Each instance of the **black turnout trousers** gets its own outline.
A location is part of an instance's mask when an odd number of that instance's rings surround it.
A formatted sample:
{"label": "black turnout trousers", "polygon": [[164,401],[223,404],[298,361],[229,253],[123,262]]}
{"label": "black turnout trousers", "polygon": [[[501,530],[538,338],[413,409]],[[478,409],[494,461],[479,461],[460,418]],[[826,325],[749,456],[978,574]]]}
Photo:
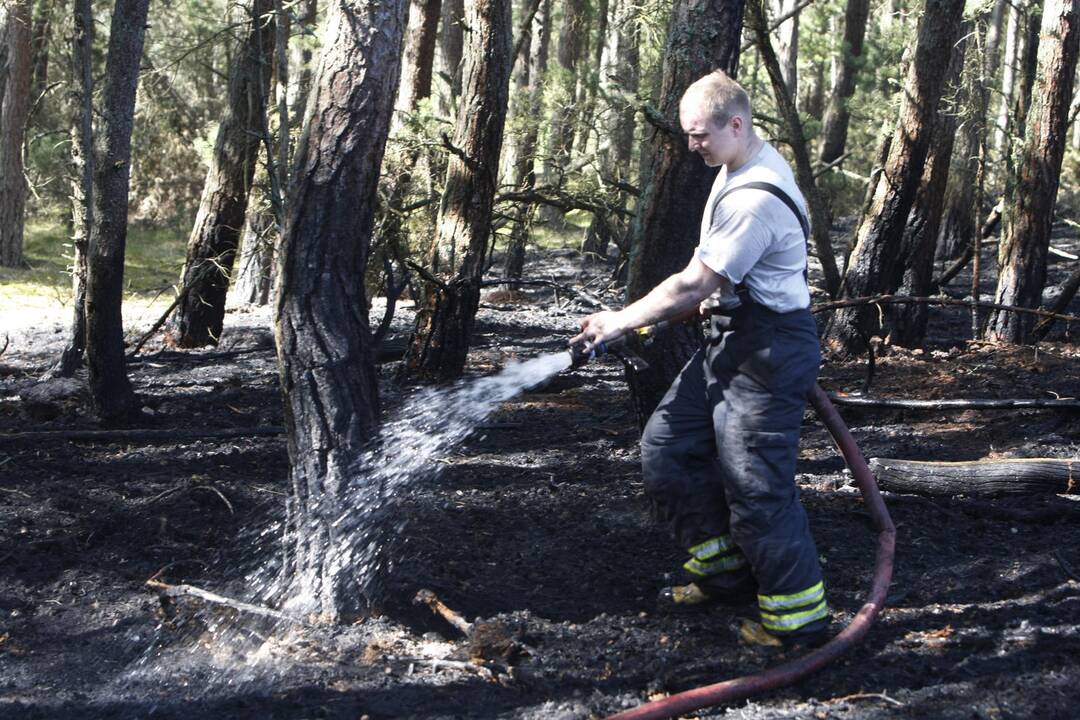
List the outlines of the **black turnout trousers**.
{"label": "black turnout trousers", "polygon": [[828,621],[820,563],[793,477],[801,423],[810,390],[816,381],[821,356],[816,326],[809,309],[780,314],[744,298],[744,303],[729,314],[713,314],[708,339],[681,372],[647,423],[642,439],[642,457],[645,486],[661,518],[670,522],[677,542],[691,554],[683,569],[706,593],[721,596],[755,592],[764,627],[776,635],[794,635],[820,631]]}

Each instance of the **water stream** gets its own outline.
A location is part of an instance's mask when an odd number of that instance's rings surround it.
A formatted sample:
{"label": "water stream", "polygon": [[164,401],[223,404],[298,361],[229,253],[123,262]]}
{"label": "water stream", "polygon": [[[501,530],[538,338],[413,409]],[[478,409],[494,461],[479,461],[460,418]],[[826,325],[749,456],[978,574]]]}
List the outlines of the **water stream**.
{"label": "water stream", "polygon": [[[451,386],[417,390],[383,423],[379,438],[351,464],[347,486],[339,489],[327,516],[333,518],[319,566],[298,577],[285,578],[281,570],[282,549],[297,541],[285,533],[284,517],[252,533],[249,540],[257,564],[222,591],[223,595],[249,603],[278,609],[299,621],[316,606],[315,590],[328,579],[324,574],[349,573],[359,593],[375,593],[389,561],[383,547],[394,533],[394,505],[415,485],[432,482],[445,465],[438,461],[468,437],[501,404],[570,367],[571,357],[566,351],[513,362],[492,376],[463,380]],[[133,668],[129,678],[136,683],[178,670],[178,655],[186,657],[195,682],[206,692],[223,684],[233,687],[257,679],[267,680],[286,671],[290,662],[278,650],[283,639],[303,626],[287,620],[275,620],[189,603],[197,608],[194,618],[176,617],[160,628],[155,643]],[[236,577],[236,572],[219,569],[222,575]],[[304,532],[305,522],[291,525]],[[208,576],[218,575],[212,568]]]}

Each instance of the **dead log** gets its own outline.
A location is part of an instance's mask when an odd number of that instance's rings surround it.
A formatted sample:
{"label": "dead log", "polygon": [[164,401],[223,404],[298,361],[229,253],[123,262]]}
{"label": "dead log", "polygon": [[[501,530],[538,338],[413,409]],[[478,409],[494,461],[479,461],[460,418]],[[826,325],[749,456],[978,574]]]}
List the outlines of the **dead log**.
{"label": "dead log", "polygon": [[1027,458],[1019,459],[988,459],[964,462],[931,462],[878,458],[871,458],[870,466],[882,489],[894,492],[936,496],[966,495],[988,497],[1011,495],[1056,494],[1076,494],[1080,477],[1080,459]]}
{"label": "dead log", "polygon": [[144,441],[180,441],[206,439],[225,439],[239,437],[282,435],[286,430],[280,426],[259,426],[251,427],[187,430],[175,429],[138,429],[34,431],[0,434],[0,445],[15,443],[49,441],[94,442]]}
{"label": "dead log", "polygon": [[842,406],[887,409],[942,410],[991,410],[1014,409],[1059,409],[1080,410],[1080,399],[1066,398],[1043,398],[1027,399],[1023,398],[1003,399],[952,399],[918,400],[839,395],[835,393],[828,393],[829,398],[834,404]]}

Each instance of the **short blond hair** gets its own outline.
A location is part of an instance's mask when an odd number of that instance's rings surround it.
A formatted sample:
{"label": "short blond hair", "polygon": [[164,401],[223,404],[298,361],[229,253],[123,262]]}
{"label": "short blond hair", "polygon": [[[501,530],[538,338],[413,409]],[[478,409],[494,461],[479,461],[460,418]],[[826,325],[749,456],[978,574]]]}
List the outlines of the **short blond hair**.
{"label": "short blond hair", "polygon": [[748,124],[752,119],[752,111],[749,96],[743,88],[723,70],[717,69],[699,79],[690,85],[682,96],[681,103],[696,98],[704,105],[712,119],[718,126],[724,127],[734,115],[742,115]]}

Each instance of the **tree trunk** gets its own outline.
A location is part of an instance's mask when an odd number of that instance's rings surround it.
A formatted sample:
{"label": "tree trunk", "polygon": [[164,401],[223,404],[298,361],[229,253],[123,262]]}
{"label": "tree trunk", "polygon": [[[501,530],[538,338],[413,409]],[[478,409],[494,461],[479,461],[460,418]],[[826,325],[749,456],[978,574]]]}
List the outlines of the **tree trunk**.
{"label": "tree trunk", "polygon": [[[438,26],[442,4],[442,0],[411,0],[410,11],[396,105],[395,114],[414,113],[418,108],[420,100],[430,97],[432,86],[434,61]],[[397,118],[392,126],[397,126],[401,121]]]}
{"label": "tree trunk", "polygon": [[363,278],[368,258],[375,209],[377,180],[389,127],[407,10],[406,0],[370,3],[359,0],[334,0],[323,31],[321,55],[310,98],[306,124],[298,146],[286,227],[279,253],[274,326],[284,400],[292,485],[289,522],[296,539],[291,566],[297,593],[310,606],[304,609],[332,622],[359,612],[377,591],[377,558],[370,558],[361,584],[357,575],[360,559],[347,555],[355,539],[334,530],[351,483],[364,481],[348,471],[375,434],[380,413]]}
{"label": "tree trunk", "polygon": [[1001,88],[1000,99],[994,136],[993,148],[999,156],[1004,157],[1008,154],[1008,137],[1010,130],[1014,94],[1016,85],[1017,69],[1019,65],[1021,29],[1021,12],[1018,6],[1006,5],[1004,12],[1008,12],[1002,61]]}
{"label": "tree trunk", "polygon": [[848,0],[845,12],[843,41],[841,51],[835,60],[836,74],[833,87],[823,120],[819,158],[820,163],[827,164],[842,156],[845,151],[850,112],[848,106],[850,99],[854,93],[858,62],[861,58],[869,13],[870,0]]}
{"label": "tree trunk", "polygon": [[[535,187],[535,156],[538,140],[544,84],[548,66],[550,37],[551,0],[543,0],[533,21],[530,36],[522,45],[522,52],[526,54],[518,80],[519,84],[518,91],[526,94],[522,114],[524,121],[524,131],[515,153],[514,183],[516,187],[527,191]],[[530,217],[533,211],[533,204],[521,201],[515,209],[514,220],[504,260],[503,276],[510,279],[522,278]]]}
{"label": "tree trunk", "polygon": [[30,97],[31,103],[43,94],[47,86],[48,81],[49,47],[52,28],[52,16],[56,5],[49,0],[42,0],[37,4],[31,39],[32,75]]}
{"label": "tree trunk", "polygon": [[[690,153],[683,135],[654,128],[652,154],[641,183],[642,191],[633,227],[628,301],[636,301],[673,273],[685,267],[699,241],[700,220],[715,174],[695,153]],[[744,8],[744,0],[677,0],[673,6],[664,53],[659,108],[669,127],[679,127],[678,109],[682,94],[691,83],[718,67],[734,75],[737,69]],[[648,370],[629,376],[634,403],[641,423],[646,420],[692,353],[701,345],[701,329],[695,323],[676,326],[667,336],[659,337],[641,353],[650,366]]]}
{"label": "tree trunk", "polygon": [[[235,302],[264,307],[270,300],[274,262],[275,241],[280,235],[280,231],[275,222],[272,213],[267,210],[265,202],[249,203],[248,210],[239,251],[238,266],[234,281],[230,283],[230,294]],[[260,190],[257,183],[254,190],[263,195],[267,192],[264,187]]]}
{"label": "tree trunk", "polygon": [[749,0],[748,16],[762,59],[770,78],[776,103],[790,138],[790,145],[794,156],[797,181],[806,198],[810,217],[812,239],[821,265],[828,294],[836,298],[840,287],[840,277],[836,265],[830,238],[831,220],[822,195],[816,183],[801,120],[793,98],[783,78],[783,68],[772,46],[768,31],[768,25],[761,0]]}
{"label": "tree trunk", "polygon": [[441,9],[441,31],[439,37],[439,57],[442,75],[446,85],[445,91],[439,94],[439,113],[444,116],[453,115],[462,86],[462,63],[464,43],[464,0],[444,0]]}
{"label": "tree trunk", "polygon": [[[562,185],[565,168],[570,164],[579,114],[577,103],[578,67],[588,35],[587,19],[588,11],[587,0],[562,0],[563,13],[556,46],[556,65],[549,82],[547,102],[552,109],[547,151],[545,155],[543,171],[544,181],[550,185]],[[563,211],[550,205],[540,207],[540,213],[545,222],[558,224],[563,221]]]}
{"label": "tree trunk", "polygon": [[1024,21],[1024,38],[1017,68],[1018,80],[1012,112],[1011,125],[1017,129],[1017,136],[1023,137],[1027,114],[1032,102],[1040,42],[1042,11],[1041,0],[1031,0]]}
{"label": "tree trunk", "polygon": [[95,414],[105,422],[120,421],[133,411],[135,398],[125,368],[122,311],[124,259],[126,240],[132,127],[149,0],[117,0],[111,22],[101,112],[94,156],[93,214],[88,252],[87,305],[87,353],[90,396]]}
{"label": "tree trunk", "polygon": [[435,242],[428,268],[434,280],[425,282],[423,305],[419,308],[406,362],[409,374],[430,380],[445,381],[458,377],[464,369],[480,293],[480,281],[485,268],[508,96],[508,86],[512,65],[510,4],[502,0],[474,0],[467,4],[466,24],[469,28],[463,91],[452,144],[456,148],[449,161],[446,184],[441,203]]}
{"label": "tree trunk", "polygon": [[[961,23],[964,0],[927,0],[925,13],[920,23],[916,48],[905,83],[896,134],[891,144],[889,155],[875,189],[869,212],[864,215],[856,235],[856,241],[844,280],[843,297],[860,297],[891,292],[899,286],[902,273],[897,261],[904,229],[922,174],[931,139],[933,121],[943,89],[945,75],[940,69],[946,66]],[[878,331],[877,309],[860,307],[841,310],[834,315],[827,334],[828,343],[834,351],[844,355],[856,353],[863,348],[864,339]]]}
{"label": "tree trunk", "polygon": [[[797,65],[799,48],[800,11],[793,14],[790,18],[781,23],[778,29],[778,44],[776,53],[780,66],[783,79],[789,95],[794,103],[799,96],[798,71]],[[775,5],[776,17],[782,17],[795,10],[800,0],[776,0]]]}
{"label": "tree trunk", "polygon": [[87,246],[92,226],[93,188],[93,92],[92,59],[93,27],[92,0],[75,0],[73,12],[73,29],[71,53],[71,106],[73,110],[71,133],[72,211],[73,244],[72,273],[73,292],[71,336],[58,364],[57,371],[61,376],[71,377],[83,360],[86,346],[86,312]]}
{"label": "tree trunk", "polygon": [[244,223],[261,140],[274,44],[275,25],[264,18],[272,6],[268,0],[253,0],[250,10],[251,26],[232,65],[227,108],[219,126],[212,160],[205,182],[199,209],[187,248],[187,255],[181,278],[181,299],[167,332],[171,342],[180,347],[195,347],[218,344],[222,331],[228,287]]}
{"label": "tree trunk", "polygon": [[972,251],[976,229],[981,221],[981,198],[977,203],[976,192],[980,175],[982,147],[988,131],[986,118],[989,111],[990,95],[987,83],[998,63],[997,52],[1000,41],[1002,18],[1007,0],[997,0],[991,9],[984,33],[982,20],[977,28],[986,38],[982,59],[975,53],[969,53],[970,57],[963,75],[963,101],[966,111],[951,163],[950,179],[946,188],[946,195],[937,253],[941,257],[951,259]]}
{"label": "tree trunk", "polygon": [[27,188],[24,176],[23,157],[27,117],[30,109],[30,95],[32,75],[31,34],[31,0],[10,0],[4,7],[0,7],[0,29],[5,29],[0,38],[0,44],[5,46],[6,61],[4,68],[6,77],[0,96],[0,266],[17,267],[23,264],[25,209]]}
{"label": "tree trunk", "polygon": [[[899,291],[900,295],[920,297],[931,294],[935,248],[941,221],[944,199],[955,135],[959,120],[959,109],[954,102],[953,107],[943,108],[933,120],[933,135],[922,178],[902,238],[899,260],[903,268],[903,277]],[[891,342],[908,347],[920,347],[926,335],[928,306],[921,303],[893,306],[886,314]],[[958,97],[968,35],[972,25],[966,22],[962,27],[959,39],[953,46],[946,72],[946,91],[949,97]]]}
{"label": "tree trunk", "polygon": [[[1027,119],[1027,129],[1016,173],[1007,179],[1004,228],[998,254],[999,273],[995,299],[997,303],[1033,308],[1040,303],[1046,275],[1046,258],[1068,125],[1068,115],[1080,45],[1080,0],[1048,0],[1044,9],[1033,104]],[[986,337],[998,341],[1019,343],[1027,340],[1032,322],[1029,316],[998,311],[989,318]]]}

